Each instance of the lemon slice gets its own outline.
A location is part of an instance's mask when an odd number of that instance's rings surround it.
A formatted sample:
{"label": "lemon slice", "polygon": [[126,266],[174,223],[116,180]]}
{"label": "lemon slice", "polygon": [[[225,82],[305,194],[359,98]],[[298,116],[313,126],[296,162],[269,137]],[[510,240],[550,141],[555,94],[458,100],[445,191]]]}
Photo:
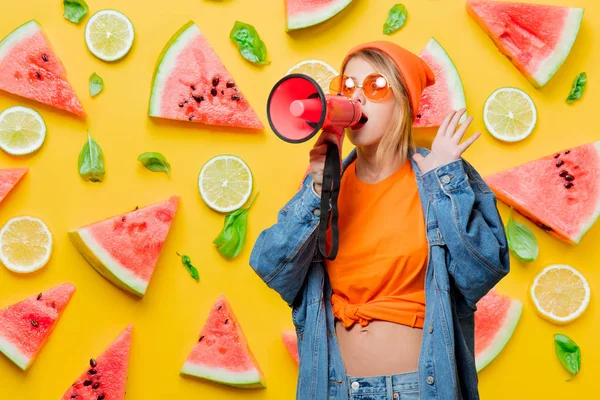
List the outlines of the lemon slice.
{"label": "lemon slice", "polygon": [[209,207],[219,212],[230,212],[241,208],[246,202],[251,194],[253,186],[253,179],[251,171],[247,165],[241,158],[231,155],[219,155],[206,162],[202,168],[199,175],[198,184],[201,197]]}
{"label": "lemon slice", "polygon": [[310,60],[303,61],[295,65],[287,71],[286,75],[298,73],[307,75],[314,79],[320,86],[326,94],[329,93],[329,87],[332,79],[339,74],[337,70],[325,62],[324,61],[312,59]]}
{"label": "lemon slice", "polygon": [[3,111],[0,115],[0,148],[12,155],[24,155],[32,153],[39,149],[42,145],[46,136],[46,125],[40,114],[33,109],[21,106],[14,106]]}
{"label": "lemon slice", "polygon": [[52,236],[44,222],[37,218],[24,216],[11,219],[5,225],[0,232],[0,259],[5,267],[13,272],[22,273],[31,273],[45,266],[49,260],[52,250]]}
{"label": "lemon slice", "polygon": [[543,318],[555,324],[563,325],[573,321],[581,315],[588,306],[590,299],[590,289],[587,281],[582,274],[569,265],[562,265],[558,264],[548,266],[542,271],[536,277],[531,288],[531,296],[539,315]]}
{"label": "lemon slice", "polygon": [[489,133],[499,140],[507,142],[516,142],[524,139],[531,134],[536,124],[537,118],[537,112],[534,104],[530,96],[522,90],[515,88],[505,87],[496,90],[487,99],[484,106],[484,123]]}
{"label": "lemon slice", "polygon": [[134,38],[134,29],[132,24],[128,18],[123,14],[115,10],[107,10],[97,11],[88,21],[85,28],[85,39],[87,47],[95,56],[104,61],[115,61],[120,59],[128,53],[132,46]]}

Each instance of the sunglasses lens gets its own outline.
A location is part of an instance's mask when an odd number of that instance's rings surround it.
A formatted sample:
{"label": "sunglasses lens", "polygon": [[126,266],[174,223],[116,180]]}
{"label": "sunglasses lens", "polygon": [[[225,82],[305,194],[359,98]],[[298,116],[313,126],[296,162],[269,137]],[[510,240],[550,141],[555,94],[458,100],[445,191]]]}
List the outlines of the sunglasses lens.
{"label": "sunglasses lens", "polygon": [[330,94],[341,94],[347,97],[351,97],[355,89],[355,85],[354,81],[350,78],[344,75],[338,75],[331,81],[330,86]]}
{"label": "sunglasses lens", "polygon": [[383,75],[379,74],[371,74],[365,78],[363,89],[366,97],[372,100],[382,100],[387,94],[389,90],[389,86],[387,80]]}

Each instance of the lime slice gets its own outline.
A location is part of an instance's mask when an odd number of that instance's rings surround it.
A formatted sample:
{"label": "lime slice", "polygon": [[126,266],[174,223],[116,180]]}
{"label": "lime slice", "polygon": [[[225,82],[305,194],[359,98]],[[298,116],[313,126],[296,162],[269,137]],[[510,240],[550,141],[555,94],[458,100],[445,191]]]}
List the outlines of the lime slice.
{"label": "lime slice", "polygon": [[241,208],[246,202],[251,194],[253,186],[253,179],[251,171],[245,162],[238,157],[231,155],[219,155],[206,162],[200,171],[198,183],[200,194],[202,198],[209,207],[220,212],[230,212]]}
{"label": "lime slice", "polygon": [[33,109],[21,106],[15,106],[7,109],[0,114],[0,148],[12,155],[24,155],[29,154],[39,149],[42,145],[45,139],[46,133],[46,125],[40,114]]}
{"label": "lime slice", "polygon": [[312,59],[310,60],[303,61],[295,65],[287,71],[286,75],[297,73],[308,75],[318,83],[325,93],[329,93],[329,87],[332,79],[338,75],[338,71],[324,61]]}
{"label": "lime slice", "polygon": [[132,46],[134,38],[134,29],[132,24],[128,18],[123,14],[115,10],[107,10],[97,11],[88,21],[85,28],[85,39],[87,47],[95,56],[104,61],[115,61],[120,59],[128,53]]}
{"label": "lime slice", "polygon": [[52,250],[52,236],[44,222],[37,218],[25,216],[11,219],[5,225],[0,232],[0,259],[5,267],[14,272],[21,273],[28,273],[36,271],[46,265],[49,260]]}
{"label": "lime slice", "polygon": [[496,90],[489,96],[484,105],[484,122],[487,129],[494,137],[502,141],[509,142],[516,142],[525,139],[533,130],[536,124],[537,118],[537,114],[535,106],[530,96],[522,90],[515,88],[505,87]]}

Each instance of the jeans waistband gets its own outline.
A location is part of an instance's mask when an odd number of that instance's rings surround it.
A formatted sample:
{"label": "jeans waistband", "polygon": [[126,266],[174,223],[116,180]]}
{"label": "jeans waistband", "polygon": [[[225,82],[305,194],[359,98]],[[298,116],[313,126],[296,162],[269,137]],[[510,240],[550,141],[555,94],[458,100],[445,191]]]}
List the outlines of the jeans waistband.
{"label": "jeans waistband", "polygon": [[384,375],[364,377],[357,377],[350,375],[346,375],[349,390],[352,395],[363,395],[372,394],[386,396],[390,396],[382,398],[393,398],[391,393],[413,392],[419,390],[418,379],[418,371],[411,371],[411,372],[389,375]]}

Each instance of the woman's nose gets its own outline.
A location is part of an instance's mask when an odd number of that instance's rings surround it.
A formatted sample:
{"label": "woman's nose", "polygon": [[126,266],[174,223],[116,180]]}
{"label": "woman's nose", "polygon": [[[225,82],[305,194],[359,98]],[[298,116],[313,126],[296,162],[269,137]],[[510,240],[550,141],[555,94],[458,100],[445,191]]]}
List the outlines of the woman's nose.
{"label": "woman's nose", "polygon": [[360,88],[356,87],[358,88],[355,88],[354,92],[351,98],[353,98],[351,99],[358,102],[361,104],[365,104],[366,102],[366,98],[362,89],[362,87]]}

